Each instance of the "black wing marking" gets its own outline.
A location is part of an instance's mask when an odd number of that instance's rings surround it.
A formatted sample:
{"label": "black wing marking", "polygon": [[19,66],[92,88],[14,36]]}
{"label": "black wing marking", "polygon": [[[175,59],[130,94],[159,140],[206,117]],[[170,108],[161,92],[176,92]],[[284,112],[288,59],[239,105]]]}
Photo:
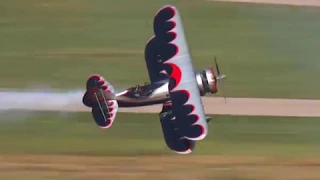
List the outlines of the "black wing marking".
{"label": "black wing marking", "polygon": [[150,38],[150,39],[146,45],[145,50],[145,59],[148,71],[150,81],[153,82],[160,81],[166,79],[167,79],[167,75],[164,73],[163,65],[160,54],[159,50],[157,48],[157,38],[154,36]]}
{"label": "black wing marking", "polygon": [[179,154],[187,154],[191,153],[195,146],[195,141],[189,140],[184,138],[180,135],[179,130],[176,126],[176,122],[174,114],[172,112],[172,104],[169,102],[163,104],[163,106],[162,110],[159,115],[163,134],[166,144],[172,151],[174,151]]}
{"label": "black wing marking", "polygon": [[169,83],[168,87],[169,89],[170,99],[173,105],[172,109],[177,119],[177,126],[180,132],[186,139],[193,140],[200,140],[205,138],[208,132],[207,124],[204,110],[191,59],[188,48],[181,19],[178,10],[173,6],[168,5],[161,8],[154,18],[154,33],[157,38],[157,46],[163,60],[163,66],[169,77]]}

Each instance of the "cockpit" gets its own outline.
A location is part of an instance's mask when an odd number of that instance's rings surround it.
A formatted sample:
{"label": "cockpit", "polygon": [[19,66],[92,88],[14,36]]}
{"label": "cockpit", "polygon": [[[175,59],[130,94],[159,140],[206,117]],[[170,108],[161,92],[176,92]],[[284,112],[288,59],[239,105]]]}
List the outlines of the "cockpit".
{"label": "cockpit", "polygon": [[138,85],[134,87],[133,87],[130,89],[132,93],[133,96],[137,98],[143,98],[149,96],[151,94],[152,90],[149,86],[149,84],[145,83],[145,85]]}

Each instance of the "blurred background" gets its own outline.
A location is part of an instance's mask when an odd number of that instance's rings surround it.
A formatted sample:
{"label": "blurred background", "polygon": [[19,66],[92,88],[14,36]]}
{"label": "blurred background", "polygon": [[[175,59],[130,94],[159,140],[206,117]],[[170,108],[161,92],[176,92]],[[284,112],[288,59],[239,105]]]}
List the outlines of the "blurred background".
{"label": "blurred background", "polygon": [[[257,98],[320,99],[319,69],[320,45],[320,7],[301,7],[297,6],[223,2],[218,2],[207,0],[155,0],[151,1],[143,0],[28,0],[24,1],[10,0],[1,0],[0,13],[0,77],[1,87],[20,90],[31,89],[54,91],[78,91],[84,89],[86,79],[92,74],[101,74],[117,88],[125,88],[149,81],[143,53],[147,40],[153,35],[152,22],[155,14],[164,4],[173,4],[179,9],[196,71],[215,64],[212,56],[217,56],[222,73],[228,75],[225,85],[228,97]],[[81,180],[98,179],[136,180],[165,179],[169,180],[190,179],[248,180],[287,179],[303,180],[320,179],[320,133],[318,129],[320,122],[318,117],[239,116],[212,114],[213,119],[209,126],[210,131],[207,138],[198,143],[194,153],[190,155],[176,155],[166,147],[161,130],[158,114],[143,114],[119,113],[113,126],[107,130],[101,130],[95,125],[89,112],[57,112],[5,111],[0,113],[0,180]],[[34,98],[33,102],[43,102],[42,98]],[[0,101],[1,107],[6,107],[5,101]],[[14,99],[18,103],[26,99]],[[216,104],[211,104],[213,113]],[[223,96],[221,92],[214,96]]]}

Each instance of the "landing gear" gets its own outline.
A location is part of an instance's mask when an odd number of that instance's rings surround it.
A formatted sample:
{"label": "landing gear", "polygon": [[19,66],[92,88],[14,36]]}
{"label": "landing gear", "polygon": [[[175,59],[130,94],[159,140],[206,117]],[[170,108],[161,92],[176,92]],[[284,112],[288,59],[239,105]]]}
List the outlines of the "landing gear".
{"label": "landing gear", "polygon": [[206,120],[208,124],[211,120],[213,118],[209,116],[208,116],[206,116]]}

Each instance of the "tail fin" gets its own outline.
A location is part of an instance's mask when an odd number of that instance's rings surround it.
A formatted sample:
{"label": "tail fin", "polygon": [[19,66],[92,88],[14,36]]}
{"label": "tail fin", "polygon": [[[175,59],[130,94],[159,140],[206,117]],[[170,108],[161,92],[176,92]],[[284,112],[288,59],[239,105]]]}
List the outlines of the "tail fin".
{"label": "tail fin", "polygon": [[105,81],[103,77],[99,75],[92,75],[87,81],[86,85],[86,89],[87,89],[83,97],[83,104],[87,106],[92,108],[92,114],[95,121],[98,126],[105,129],[111,127],[112,124],[116,116],[116,114],[118,110],[118,104],[116,100],[115,99],[114,88],[109,82]]}

